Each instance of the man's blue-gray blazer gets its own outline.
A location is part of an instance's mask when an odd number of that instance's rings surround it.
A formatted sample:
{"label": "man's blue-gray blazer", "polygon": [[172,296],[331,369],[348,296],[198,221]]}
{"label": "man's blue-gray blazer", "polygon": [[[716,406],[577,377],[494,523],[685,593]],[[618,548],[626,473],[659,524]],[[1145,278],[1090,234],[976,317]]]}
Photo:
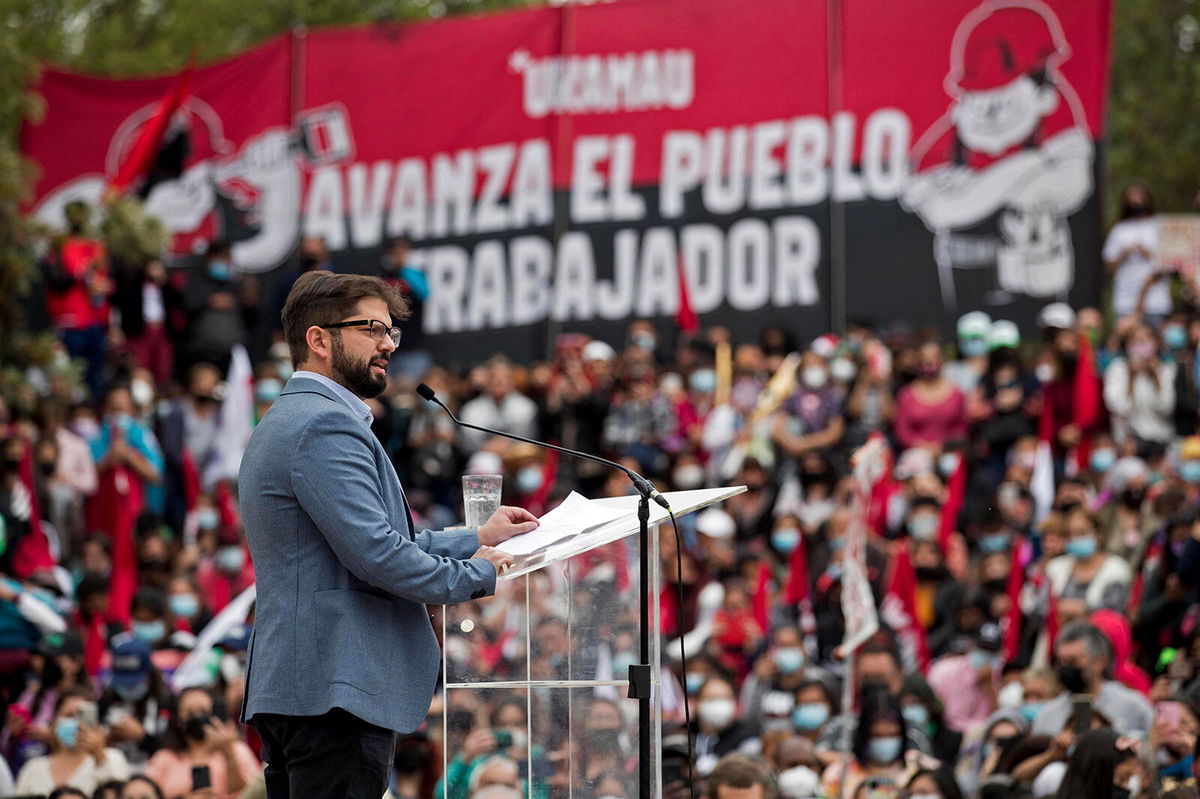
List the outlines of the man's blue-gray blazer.
{"label": "man's blue-gray blazer", "polygon": [[478,547],[475,531],[415,533],[398,477],[385,451],[364,421],[328,387],[311,378],[293,377],[256,428],[242,459],[239,483],[240,505],[257,581],[256,616],[247,665],[243,722],[260,713],[306,716],[341,708],[372,724],[401,732],[413,731],[424,721],[436,685],[440,654],[425,604],[450,604],[493,594],[497,571],[486,559],[468,560]]}

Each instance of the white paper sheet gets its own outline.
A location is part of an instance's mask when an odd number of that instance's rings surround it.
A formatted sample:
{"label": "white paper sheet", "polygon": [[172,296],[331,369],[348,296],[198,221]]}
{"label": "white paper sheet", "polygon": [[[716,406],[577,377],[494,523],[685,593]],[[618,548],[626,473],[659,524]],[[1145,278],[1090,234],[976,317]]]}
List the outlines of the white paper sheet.
{"label": "white paper sheet", "polygon": [[635,514],[625,509],[606,507],[591,501],[576,492],[572,491],[564,501],[539,519],[539,527],[532,532],[516,536],[501,544],[496,548],[515,556],[522,556],[545,549],[557,543]]}

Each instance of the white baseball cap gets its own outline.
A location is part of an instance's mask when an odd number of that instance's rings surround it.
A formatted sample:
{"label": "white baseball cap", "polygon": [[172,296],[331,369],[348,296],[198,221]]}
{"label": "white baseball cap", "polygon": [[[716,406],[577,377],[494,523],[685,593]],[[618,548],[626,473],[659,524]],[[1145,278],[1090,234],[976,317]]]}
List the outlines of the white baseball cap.
{"label": "white baseball cap", "polygon": [[1040,328],[1050,328],[1068,330],[1074,328],[1076,321],[1076,315],[1073,309],[1065,303],[1057,302],[1046,306],[1039,312],[1037,321]]}

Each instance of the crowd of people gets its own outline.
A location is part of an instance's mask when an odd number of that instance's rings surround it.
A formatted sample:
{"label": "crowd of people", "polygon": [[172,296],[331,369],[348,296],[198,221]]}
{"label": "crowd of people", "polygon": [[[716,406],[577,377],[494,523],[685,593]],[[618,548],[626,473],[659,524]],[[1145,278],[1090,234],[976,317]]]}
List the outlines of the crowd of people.
{"label": "crowd of people", "polygon": [[[1154,271],[1148,193],[1132,189],[1104,253],[1114,277],[1113,314],[1051,302],[1040,312],[1036,334],[975,310],[960,317],[952,339],[898,322],[860,322],[807,342],[776,325],[743,342],[718,327],[683,333],[637,319],[618,343],[563,333],[548,360],[524,366],[499,355],[460,374],[433,367],[420,336],[419,307],[430,289],[401,239],[390,244],[378,269],[419,309],[391,362],[390,389],[369,404],[420,529],[461,525],[460,475],[504,474],[504,501],[542,514],[574,489],[591,498],[630,493],[623,475],[458,427],[411,392],[423,380],[465,420],[616,458],[670,491],[735,484],[747,490],[680,522],[680,540],[660,530],[664,795],[808,798],[1195,797],[1200,664],[1200,308],[1178,277]],[[238,723],[254,585],[227,448],[238,346],[256,352],[250,415],[262,419],[294,369],[285,343],[250,340],[279,309],[288,281],[269,297],[218,243],[191,267],[120,263],[90,231],[87,207],[70,207],[71,229],[45,261],[47,308],[56,332],[56,356],[31,367],[0,411],[0,691],[8,708],[0,745],[0,796],[224,797],[264,795],[254,732]],[[391,796],[463,799],[576,796],[632,799],[636,794],[636,704],[615,687],[585,691],[448,688],[435,697],[424,727],[398,740]],[[451,687],[486,680],[620,679],[637,659],[636,546],[625,540],[525,580],[500,582],[496,597],[451,607],[439,622]],[[847,660],[842,598],[847,540],[860,535],[880,628]],[[855,485],[853,454],[873,441],[883,475],[865,491]],[[305,238],[290,276],[331,266],[323,242]]]}

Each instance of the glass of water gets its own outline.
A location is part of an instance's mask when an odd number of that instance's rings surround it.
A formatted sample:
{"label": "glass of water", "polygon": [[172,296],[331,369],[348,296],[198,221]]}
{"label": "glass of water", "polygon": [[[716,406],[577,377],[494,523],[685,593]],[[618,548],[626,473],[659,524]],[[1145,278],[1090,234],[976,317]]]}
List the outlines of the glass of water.
{"label": "glass of water", "polygon": [[476,528],[482,525],[500,507],[502,479],[502,475],[463,475],[462,480],[466,527]]}

